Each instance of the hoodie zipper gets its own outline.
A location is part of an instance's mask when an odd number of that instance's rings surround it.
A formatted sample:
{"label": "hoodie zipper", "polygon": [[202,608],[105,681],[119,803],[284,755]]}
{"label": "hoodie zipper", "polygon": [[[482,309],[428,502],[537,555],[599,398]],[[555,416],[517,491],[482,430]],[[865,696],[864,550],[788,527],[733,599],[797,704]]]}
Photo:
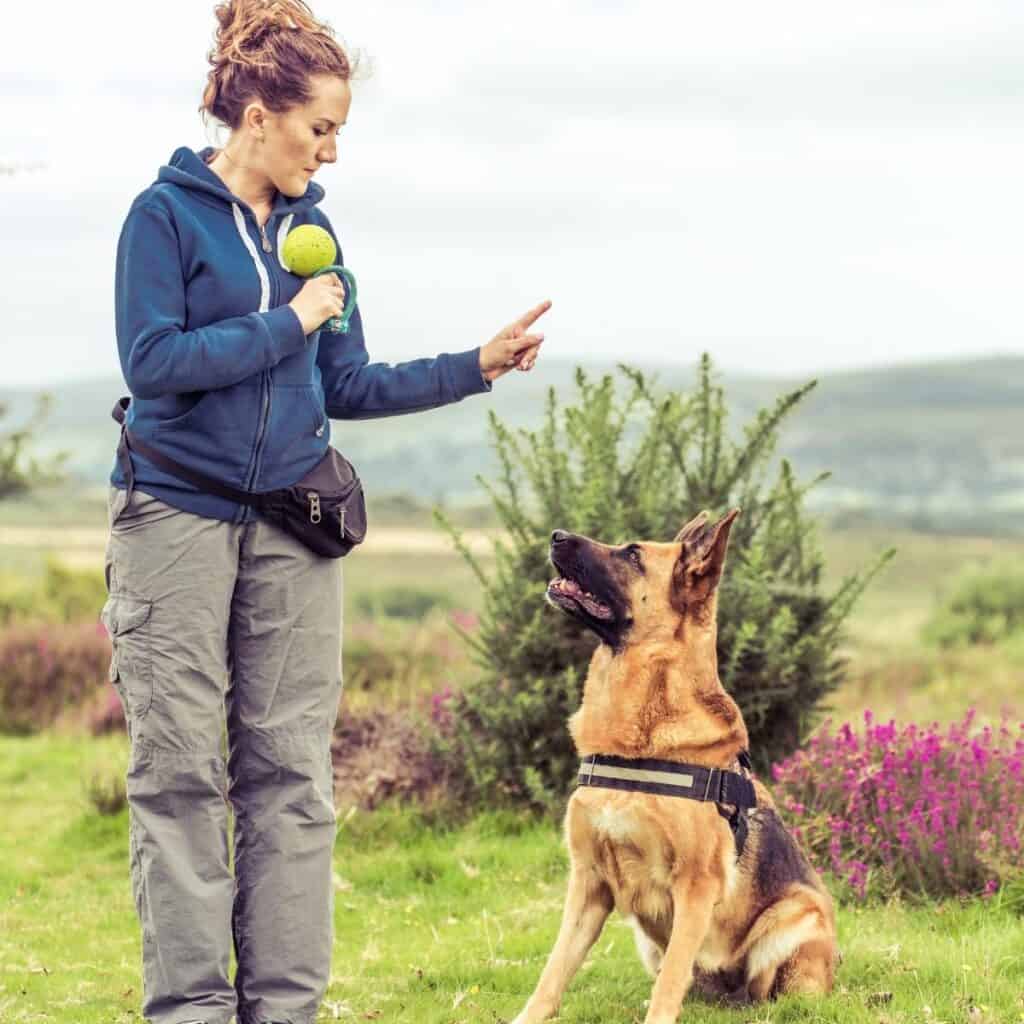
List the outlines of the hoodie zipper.
{"label": "hoodie zipper", "polygon": [[[262,404],[261,417],[257,433],[255,454],[252,473],[247,485],[247,489],[251,490],[260,472],[262,451],[264,441],[269,420],[269,415],[271,384],[271,370],[267,369],[262,376]],[[265,226],[260,224],[253,213],[249,211],[259,230],[263,252],[268,254],[273,252],[273,248],[268,237]],[[277,286],[272,264],[267,268],[270,287],[270,294],[268,304],[268,308],[272,309],[276,298]],[[264,257],[264,265],[268,262]]]}

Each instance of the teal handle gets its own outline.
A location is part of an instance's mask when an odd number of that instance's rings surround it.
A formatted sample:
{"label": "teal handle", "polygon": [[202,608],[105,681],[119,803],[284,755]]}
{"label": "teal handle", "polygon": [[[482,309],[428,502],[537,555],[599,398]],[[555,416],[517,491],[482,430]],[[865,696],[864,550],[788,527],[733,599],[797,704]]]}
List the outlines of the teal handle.
{"label": "teal handle", "polygon": [[329,319],[321,326],[320,330],[326,330],[335,333],[347,333],[351,316],[355,309],[357,298],[357,287],[355,278],[350,270],[340,265],[329,265],[315,272],[312,277],[316,277],[329,273],[335,273],[345,281],[346,304],[340,317],[333,317]]}

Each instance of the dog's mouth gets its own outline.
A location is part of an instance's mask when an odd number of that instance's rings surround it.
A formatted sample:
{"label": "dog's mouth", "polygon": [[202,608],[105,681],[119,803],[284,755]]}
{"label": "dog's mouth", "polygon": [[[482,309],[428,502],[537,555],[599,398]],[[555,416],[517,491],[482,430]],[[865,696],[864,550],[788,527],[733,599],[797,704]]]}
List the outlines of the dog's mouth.
{"label": "dog's mouth", "polygon": [[576,581],[570,578],[559,576],[549,583],[546,594],[553,603],[567,611],[573,612],[580,608],[594,619],[604,621],[611,620],[614,616],[612,608],[592,593],[586,590]]}

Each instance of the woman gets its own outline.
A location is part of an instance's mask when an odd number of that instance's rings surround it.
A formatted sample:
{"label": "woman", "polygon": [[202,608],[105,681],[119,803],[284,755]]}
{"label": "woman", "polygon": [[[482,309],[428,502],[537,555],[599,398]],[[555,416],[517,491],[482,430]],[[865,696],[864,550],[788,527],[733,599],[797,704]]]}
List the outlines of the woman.
{"label": "woman", "polygon": [[[111,475],[105,622],[113,640],[111,676],[124,704],[131,743],[128,786],[132,888],[142,928],[144,1015],[156,1024],[277,1024],[312,1024],[329,980],[332,942],[332,848],[335,836],[330,741],[340,696],[341,573],[339,561],[320,557],[244,505],[201,491],[134,452],[123,451]],[[133,395],[127,421],[135,437],[172,459],[238,489],[264,491],[292,485],[324,456],[332,419],[367,418],[430,409],[490,390],[493,381],[511,369],[531,370],[543,337],[527,330],[551,304],[545,301],[477,349],[398,364],[369,364],[358,306],[346,335],[321,332],[319,326],[344,308],[344,287],[334,274],[304,281],[285,270],[280,251],[288,231],[304,223],[334,231],[319,205],[324,190],[310,180],[322,165],[337,160],[335,136],[349,115],[351,63],[331,32],[298,0],[233,0],[216,8],[220,27],[201,109],[231,127],[222,150],[179,148],[130,209],[119,240],[116,273],[116,327],[122,370]],[[227,799],[235,813],[234,876],[229,865]],[[228,980],[233,945],[238,973]],[[226,709],[227,759],[221,757]]]}

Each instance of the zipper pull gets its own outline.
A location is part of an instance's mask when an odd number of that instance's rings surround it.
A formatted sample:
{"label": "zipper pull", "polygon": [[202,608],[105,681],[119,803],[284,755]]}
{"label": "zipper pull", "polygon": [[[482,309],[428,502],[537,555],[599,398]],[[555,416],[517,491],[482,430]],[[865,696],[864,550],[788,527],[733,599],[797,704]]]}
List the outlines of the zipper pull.
{"label": "zipper pull", "polygon": [[343,541],[345,537],[345,508],[346,507],[342,506],[340,512],[340,536]]}
{"label": "zipper pull", "polygon": [[309,493],[310,513],[310,522],[317,525],[321,520],[322,516],[321,517],[320,501],[318,493],[314,491]]}
{"label": "zipper pull", "polygon": [[265,253],[272,253],[272,247],[266,232],[264,225],[260,225],[260,231],[262,239],[262,247]]}

